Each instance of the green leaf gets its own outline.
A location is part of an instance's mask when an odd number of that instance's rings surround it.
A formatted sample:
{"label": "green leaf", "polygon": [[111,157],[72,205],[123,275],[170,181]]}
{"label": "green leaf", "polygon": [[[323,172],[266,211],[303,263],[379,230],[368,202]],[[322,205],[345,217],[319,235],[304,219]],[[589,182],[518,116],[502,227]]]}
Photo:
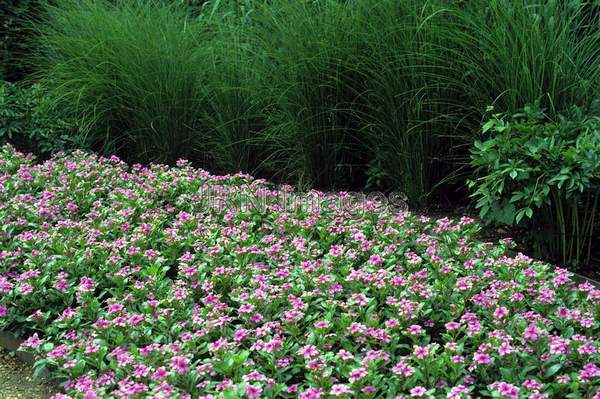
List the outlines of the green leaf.
{"label": "green leaf", "polygon": [[488,121],[482,126],[482,132],[485,133],[491,129],[496,123],[497,122],[493,119],[492,119]]}
{"label": "green leaf", "polygon": [[558,363],[560,364],[555,364],[546,369],[545,376],[547,378],[552,376],[558,372],[562,367],[562,364]]}

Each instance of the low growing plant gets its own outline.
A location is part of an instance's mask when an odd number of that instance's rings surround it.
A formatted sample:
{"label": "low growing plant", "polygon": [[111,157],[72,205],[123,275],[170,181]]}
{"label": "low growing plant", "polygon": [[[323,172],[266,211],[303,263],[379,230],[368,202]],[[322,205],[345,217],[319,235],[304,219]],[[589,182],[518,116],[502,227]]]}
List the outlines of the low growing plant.
{"label": "low growing plant", "polygon": [[8,146],[0,148],[0,329],[28,335],[22,346],[40,356],[39,367],[47,366],[66,390],[54,399],[127,398],[202,398],[443,398],[600,398],[600,290],[588,283],[576,283],[567,271],[524,256],[507,256],[511,242],[507,238],[494,245],[474,239],[479,227],[471,218],[434,220],[367,201],[341,207],[334,205],[348,194],[310,193],[319,200],[302,207],[287,207],[284,199],[294,195],[290,187],[278,188],[244,174],[214,176],[181,160],[176,167],[128,165],[118,159],[77,152],[39,164]]}
{"label": "low growing plant", "polygon": [[470,182],[481,216],[495,223],[525,228],[534,245],[537,255],[555,257],[568,264],[578,264],[589,261],[593,239],[597,231],[598,198],[600,194],[600,118],[594,110],[596,104],[587,112],[577,107],[565,115],[561,115],[555,120],[549,120],[541,109],[530,106],[515,115],[491,114],[482,126],[482,140],[475,141],[471,163],[478,178]]}

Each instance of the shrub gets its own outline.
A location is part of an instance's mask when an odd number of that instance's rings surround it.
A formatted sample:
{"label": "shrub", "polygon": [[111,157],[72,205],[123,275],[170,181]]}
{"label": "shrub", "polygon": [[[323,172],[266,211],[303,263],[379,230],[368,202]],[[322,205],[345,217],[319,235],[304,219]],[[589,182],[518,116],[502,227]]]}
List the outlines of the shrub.
{"label": "shrub", "polygon": [[[266,167],[264,161],[269,155],[264,145],[257,140],[258,136],[266,127],[268,118],[265,114],[268,104],[267,100],[261,96],[260,75],[264,59],[256,55],[245,38],[247,30],[229,21],[223,22],[206,21],[210,26],[218,32],[214,40],[203,44],[205,80],[202,89],[202,104],[199,110],[204,142],[201,150],[209,155],[214,164],[212,169],[227,172],[252,172],[260,170],[266,173],[273,172]],[[249,59],[254,64],[248,68]]]}
{"label": "shrub", "polygon": [[[90,0],[79,3],[66,1],[50,8],[41,28],[40,68],[47,84],[63,108],[71,108],[99,149],[131,155],[132,159],[173,161],[180,157],[190,157],[195,161],[209,158],[212,167],[225,171],[255,171],[293,181],[324,187],[351,187],[364,184],[369,174],[371,185],[403,188],[412,200],[421,202],[443,173],[440,152],[451,144],[441,133],[453,128],[452,104],[445,100],[454,90],[452,78],[443,76],[449,69],[450,51],[443,51],[445,17],[439,7],[417,0],[399,6],[397,2],[348,3],[331,0],[320,2],[277,1],[271,4],[236,2],[216,2],[204,4],[205,12],[199,20],[191,21],[173,7],[141,2],[111,4]],[[167,31],[168,41],[162,37],[161,29]],[[431,86],[428,80],[436,78],[440,81]]]}
{"label": "shrub", "polygon": [[[344,208],[335,205],[345,197],[314,192],[322,206],[284,207],[283,193],[263,181],[244,175],[214,176],[180,161],[178,167],[127,165],[115,157],[108,159],[78,152],[37,165],[8,146],[0,149],[0,328],[32,334],[22,345],[43,357],[38,366],[46,365],[65,383],[66,395],[57,398],[124,397],[269,397],[273,398],[366,397],[592,397],[600,387],[599,323],[600,291],[588,283],[575,283],[566,271],[523,256],[507,257],[508,239],[492,246],[473,239],[479,227],[470,218],[435,220],[367,202]],[[249,207],[248,196],[264,199]]]}
{"label": "shrub", "polygon": [[523,226],[534,241],[537,255],[560,256],[561,261],[569,264],[589,261],[593,237],[597,234],[595,218],[600,192],[600,114],[584,112],[581,108],[575,108],[568,114],[551,121],[537,107],[526,107],[523,112],[514,115],[492,114],[483,126],[483,141],[476,141],[472,153],[472,165],[476,170],[478,178],[469,184],[476,190],[472,195],[478,199],[477,207],[481,209],[481,216],[496,223]]}
{"label": "shrub", "polygon": [[39,155],[46,156],[57,151],[84,145],[78,137],[75,122],[64,118],[52,108],[51,101],[45,92],[39,85],[35,84],[29,87],[0,81],[0,143],[11,142],[23,151],[33,152]]}

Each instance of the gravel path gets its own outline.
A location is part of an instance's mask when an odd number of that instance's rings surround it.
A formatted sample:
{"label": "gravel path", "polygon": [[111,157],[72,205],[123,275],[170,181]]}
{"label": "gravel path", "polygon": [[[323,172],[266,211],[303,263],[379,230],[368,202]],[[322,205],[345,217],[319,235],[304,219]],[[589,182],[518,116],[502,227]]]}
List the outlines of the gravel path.
{"label": "gravel path", "polygon": [[33,371],[31,367],[21,362],[7,351],[0,349],[0,399],[49,399],[56,391],[47,385],[34,382],[33,377]]}

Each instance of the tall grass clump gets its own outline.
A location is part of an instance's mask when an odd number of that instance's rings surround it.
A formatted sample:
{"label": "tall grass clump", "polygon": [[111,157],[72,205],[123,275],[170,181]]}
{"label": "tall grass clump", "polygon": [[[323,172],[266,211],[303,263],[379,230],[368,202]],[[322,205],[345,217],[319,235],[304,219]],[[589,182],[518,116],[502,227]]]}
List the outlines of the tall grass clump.
{"label": "tall grass clump", "polygon": [[476,0],[468,3],[457,15],[455,33],[452,37],[461,49],[460,55],[470,67],[465,75],[464,88],[468,95],[470,106],[483,110],[485,106],[493,104],[499,111],[513,113],[529,104],[537,102],[553,114],[567,110],[574,105],[585,106],[598,96],[600,81],[600,25],[591,2],[578,0],[571,1],[553,0],[544,1],[520,0]]}
{"label": "tall grass clump", "polygon": [[426,195],[440,178],[442,153],[450,147],[445,135],[455,127],[457,96],[456,70],[451,70],[452,49],[447,46],[448,10],[431,1],[413,0],[405,2],[383,1],[342,2],[335,0],[316,2],[276,1],[265,7],[257,7],[253,15],[255,47],[267,55],[270,70],[263,74],[265,83],[270,87],[265,96],[273,107],[268,124],[261,137],[266,146],[272,146],[270,163],[283,174],[296,174],[295,178],[326,187],[362,186],[367,183],[376,188],[386,187],[403,190],[414,203],[422,203]]}
{"label": "tall grass clump", "polygon": [[248,34],[247,27],[239,21],[231,21],[229,16],[224,21],[214,20],[210,22],[210,26],[216,33],[213,39],[202,44],[202,50],[205,54],[203,66],[206,76],[201,89],[202,106],[199,114],[203,135],[203,151],[210,156],[215,168],[221,171],[232,172],[242,171],[251,172],[265,172],[264,161],[269,155],[266,148],[256,139],[266,127],[267,121],[265,114],[268,104],[260,85],[262,74],[266,67],[264,58],[256,53],[246,38]]}
{"label": "tall grass clump", "polygon": [[491,104],[500,112],[513,113],[529,103],[538,103],[552,114],[576,105],[586,106],[600,90],[600,28],[586,1],[524,0],[473,0],[466,2],[438,0],[367,0],[355,1],[231,0],[193,1],[195,13],[159,0],[58,0],[48,8],[40,27],[38,69],[58,108],[70,112],[94,146],[135,159],[171,162],[183,156],[222,171],[245,171],[327,189],[364,187],[404,191],[413,205],[425,205],[461,166],[468,170],[469,148],[478,132],[484,109]]}
{"label": "tall grass clump", "polygon": [[371,185],[389,187],[403,190],[414,204],[423,204],[439,182],[450,173],[450,149],[460,141],[456,129],[460,122],[470,111],[464,105],[461,78],[466,66],[458,56],[455,44],[449,39],[454,33],[454,26],[451,22],[454,17],[454,10],[436,1],[409,0],[401,2],[393,1],[365,2],[359,9],[363,39],[367,48],[361,55],[360,65],[366,80],[366,89],[361,99],[365,106],[360,116],[361,136],[369,154],[369,176]]}
{"label": "tall grass clump", "polygon": [[353,116],[355,103],[362,90],[362,81],[356,68],[356,56],[359,52],[361,43],[357,40],[352,6],[332,0],[316,2],[285,1],[279,0],[255,8],[252,18],[252,42],[257,54],[262,54],[267,60],[261,73],[261,96],[266,100],[268,124],[258,139],[260,145],[268,149],[269,156],[264,160],[264,167],[274,172],[283,178],[320,187],[337,188],[347,185],[353,180],[353,166],[357,165],[356,120]]}
{"label": "tall grass clump", "polygon": [[173,161],[181,157],[192,157],[203,143],[200,117],[203,107],[206,53],[203,49],[203,39],[210,40],[207,31],[176,8],[158,2],[86,0],[57,0],[54,5],[47,8],[43,23],[39,24],[40,38],[37,62],[43,79],[56,100],[57,106],[69,111],[82,122],[82,133],[95,146],[107,152],[118,152],[136,160]]}

